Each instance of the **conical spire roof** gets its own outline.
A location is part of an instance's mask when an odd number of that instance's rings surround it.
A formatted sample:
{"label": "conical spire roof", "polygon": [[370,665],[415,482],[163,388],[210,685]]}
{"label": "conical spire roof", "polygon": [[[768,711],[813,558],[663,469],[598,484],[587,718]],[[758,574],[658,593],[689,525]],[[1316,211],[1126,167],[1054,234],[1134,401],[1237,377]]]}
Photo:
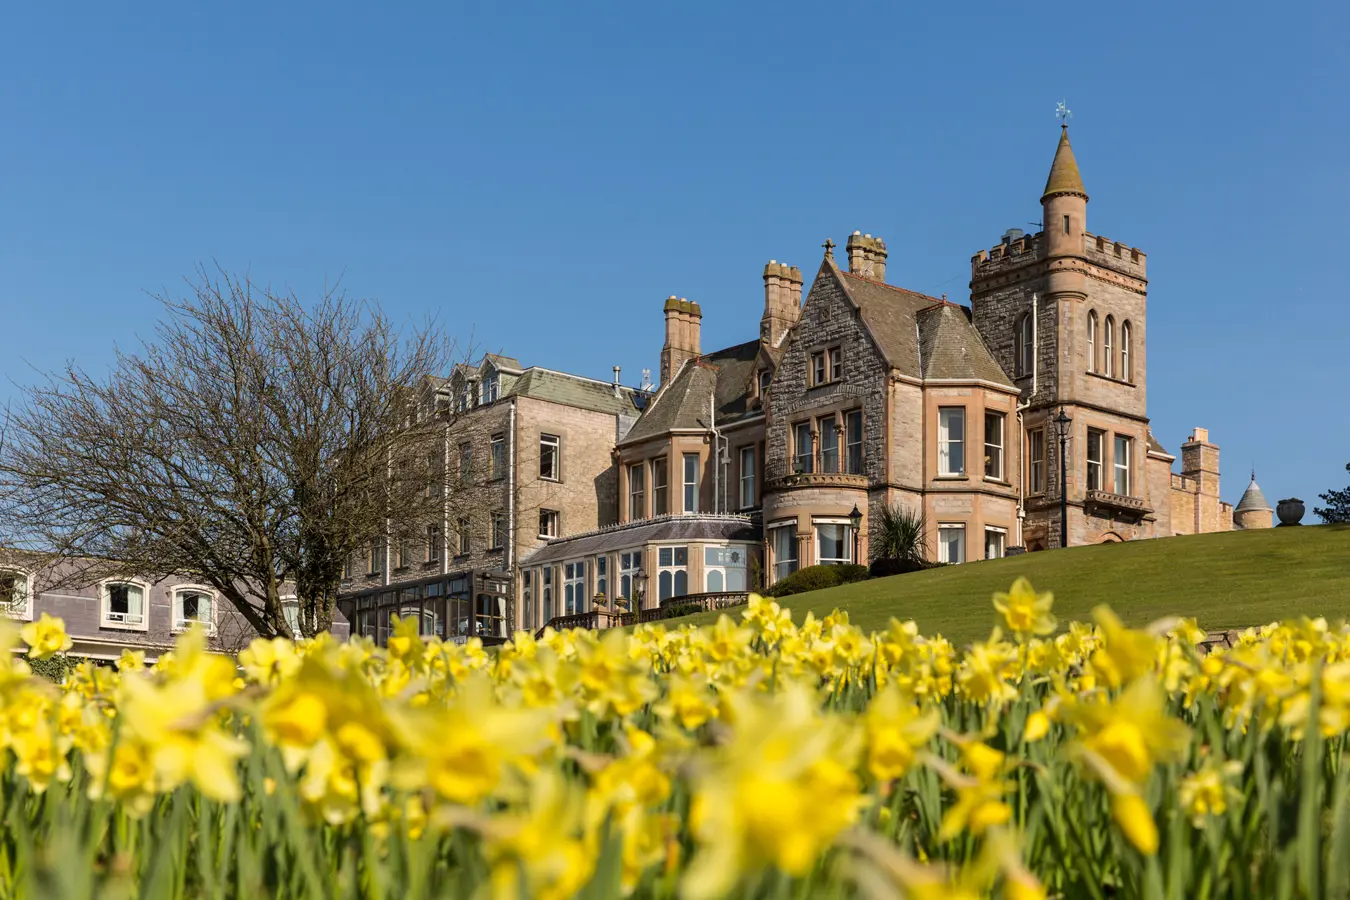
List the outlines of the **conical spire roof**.
{"label": "conical spire roof", "polygon": [[1272,509],[1255,480],[1253,473],[1250,483],[1236,507],[1235,512],[1258,510],[1270,511]]}
{"label": "conical spire roof", "polygon": [[1087,199],[1087,194],[1070,143],[1066,126],[1062,126],[1061,135],[1042,200],[1057,194],[1075,194]]}

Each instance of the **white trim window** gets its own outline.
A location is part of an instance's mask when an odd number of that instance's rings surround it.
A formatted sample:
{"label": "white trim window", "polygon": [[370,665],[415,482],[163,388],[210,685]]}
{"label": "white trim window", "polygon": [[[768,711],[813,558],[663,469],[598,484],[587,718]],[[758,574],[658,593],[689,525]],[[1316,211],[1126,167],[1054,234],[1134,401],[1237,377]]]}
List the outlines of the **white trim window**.
{"label": "white trim window", "polygon": [[705,546],[705,590],[710,593],[735,592],[745,591],[747,582],[747,552],[743,545],[731,545],[729,546]]}
{"label": "white trim window", "polygon": [[750,445],[740,449],[739,458],[739,465],[740,505],[741,509],[750,509],[756,505],[756,492],[755,488],[756,470],[756,451],[754,446]]}
{"label": "white trim window", "polygon": [[668,457],[662,456],[651,461],[651,473],[653,516],[665,515],[669,512],[668,489]]}
{"label": "white trim window", "polygon": [[658,548],[658,599],[662,601],[688,594],[688,546],[666,546]]}
{"label": "white trim window", "polygon": [[940,562],[956,564],[965,562],[966,557],[965,548],[966,527],[964,523],[940,523],[938,527],[938,554]]}
{"label": "white trim window", "polygon": [[505,477],[505,436],[501,434],[493,434],[490,440],[490,476],[492,480],[499,480]]}
{"label": "white trim window", "polygon": [[1098,318],[1095,310],[1089,312],[1087,323],[1087,345],[1088,367],[1089,372],[1096,373],[1098,369],[1096,346],[1097,342]]}
{"label": "white trim window", "polygon": [[607,600],[611,600],[615,599],[609,594],[608,571],[608,556],[602,554],[597,556],[594,562],[596,582],[596,592],[605,596]]}
{"label": "white trim window", "polygon": [[699,490],[699,467],[700,463],[699,454],[695,453],[685,453],[683,457],[683,512],[688,514],[699,512],[698,496]]}
{"label": "white trim window", "polygon": [[810,421],[796,423],[793,428],[794,438],[794,468],[797,474],[813,472],[814,452],[814,446],[812,428]]}
{"label": "white trim window", "polygon": [[642,598],[637,596],[637,575],[642,568],[643,552],[639,550],[620,552],[619,585],[620,596],[633,602],[634,610]]}
{"label": "white trim window", "polygon": [[817,423],[820,440],[820,472],[825,473],[839,473],[839,453],[840,433],[836,417],[832,414],[818,419]]}
{"label": "white trim window", "polygon": [[560,439],[557,435],[541,434],[539,456],[540,462],[539,475],[542,480],[561,481],[561,456]]}
{"label": "white trim window", "polygon": [[368,555],[369,567],[368,575],[378,576],[383,574],[384,566],[384,543],[382,539],[376,539],[371,542]]}
{"label": "white trim window", "polygon": [[812,386],[817,386],[826,383],[826,360],[824,351],[818,351],[811,354],[812,372]]}
{"label": "white trim window", "polygon": [[437,523],[430,523],[426,529],[426,563],[437,563],[441,561],[443,543],[441,526]]}
{"label": "white trim window", "polygon": [[586,594],[586,566],[585,561],[579,560],[570,562],[564,563],[564,615],[572,615],[589,611]]}
{"label": "white trim window", "polygon": [[1114,377],[1115,371],[1113,353],[1113,334],[1115,326],[1113,317],[1108,315],[1105,320],[1103,339],[1103,373],[1108,377]]}
{"label": "white trim window", "polygon": [[1131,352],[1132,325],[1127,319],[1121,324],[1120,343],[1120,378],[1127,382],[1133,382],[1133,374]]}
{"label": "white trim window", "polygon": [[1004,430],[1005,414],[997,412],[985,412],[985,420],[984,447],[985,451],[984,470],[984,477],[1002,481],[1004,477]]}
{"label": "white trim window", "polygon": [[205,627],[208,633],[215,631],[215,592],[201,586],[191,585],[178,585],[172,589],[172,614],[173,630],[178,631],[184,630],[194,624],[199,624]]}
{"label": "white trim window", "polygon": [[493,403],[499,398],[500,382],[499,374],[495,371],[490,371],[483,376],[481,383],[481,403],[486,404]]}
{"label": "white trim window", "polygon": [[1114,492],[1121,496],[1131,496],[1132,482],[1132,454],[1133,442],[1130,437],[1122,435],[1115,435],[1114,444]]}
{"label": "white trim window", "polygon": [[798,554],[798,543],[796,533],[796,522],[770,527],[769,531],[773,562],[772,575],[774,584],[798,570],[799,565]]}
{"label": "white trim window", "polygon": [[101,608],[101,627],[140,630],[148,630],[148,602],[149,586],[143,582],[127,580],[109,580],[100,584]]}
{"label": "white trim window", "polygon": [[826,350],[829,368],[829,377],[831,382],[836,382],[842,380],[842,349],[839,345]]}
{"label": "white trim window", "polygon": [[284,618],[293,635],[300,636],[300,610],[298,598],[293,595],[284,595],[279,598]]}
{"label": "white trim window", "polygon": [[645,499],[645,469],[643,463],[637,463],[629,466],[628,472],[629,476],[629,520],[640,520],[646,518]]}
{"label": "white trim window", "polygon": [[2,568],[0,572],[0,614],[16,619],[31,620],[33,615],[32,608],[32,576],[22,570],[15,568]]}
{"label": "white trim window", "polygon": [[538,537],[548,539],[560,536],[560,516],[558,510],[540,509]]}
{"label": "white trim window", "polygon": [[992,526],[985,526],[985,559],[996,559],[1003,558],[1006,550],[1007,530],[1003,528]]}
{"label": "white trim window", "polygon": [[553,568],[551,565],[543,567],[541,576],[542,612],[542,620],[546,624],[555,617],[553,605]]}
{"label": "white trim window", "polygon": [[502,511],[493,511],[490,518],[489,550],[499,550],[504,547],[505,533],[505,518]]}
{"label": "white trim window", "polygon": [[1086,468],[1087,480],[1087,489],[1091,491],[1098,491],[1103,489],[1103,473],[1104,433],[1100,430],[1089,428],[1087,434]]}
{"label": "white trim window", "polygon": [[863,436],[863,410],[851,410],[844,414],[845,426],[845,431],[847,474],[863,474],[864,453]]}
{"label": "white trim window", "polygon": [[852,546],[853,532],[851,523],[848,519],[826,520],[817,519],[813,521],[816,540],[816,565],[832,565],[851,564],[853,560]]}
{"label": "white trim window", "polygon": [[965,407],[941,407],[939,411],[938,447],[939,453],[939,476],[961,476],[965,474],[964,464],[965,460]]}

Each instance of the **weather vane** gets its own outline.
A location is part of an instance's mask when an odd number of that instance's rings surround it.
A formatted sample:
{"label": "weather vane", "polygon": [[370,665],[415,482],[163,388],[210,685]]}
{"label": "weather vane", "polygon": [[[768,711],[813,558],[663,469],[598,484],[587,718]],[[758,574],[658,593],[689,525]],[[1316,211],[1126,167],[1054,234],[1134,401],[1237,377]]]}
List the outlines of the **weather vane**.
{"label": "weather vane", "polygon": [[1067,128],[1067,122],[1072,116],[1072,112],[1066,105],[1065,101],[1063,99],[1056,105],[1055,116],[1061,120],[1063,126]]}

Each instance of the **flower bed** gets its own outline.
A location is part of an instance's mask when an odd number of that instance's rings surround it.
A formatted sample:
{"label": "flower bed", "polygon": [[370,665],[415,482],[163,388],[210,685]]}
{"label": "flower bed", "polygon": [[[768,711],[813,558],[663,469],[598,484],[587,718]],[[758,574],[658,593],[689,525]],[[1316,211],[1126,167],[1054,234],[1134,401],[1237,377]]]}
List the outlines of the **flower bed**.
{"label": "flower bed", "polygon": [[[365,643],[256,641],[238,661],[209,654],[195,631],[152,668],[128,652],[116,668],[81,663],[59,687],[34,676],[19,658],[0,674],[0,740],[8,751],[1,776],[0,897],[665,897],[1115,897],[1344,896],[1350,887],[1350,775],[1343,752],[1350,715],[1350,630],[1304,619],[1242,632],[1234,645],[1201,654],[1204,632],[1185,620],[1129,630],[1106,609],[1056,635],[1050,600],[1021,580],[993,603],[999,624],[989,639],[962,651],[897,621],[884,633],[863,634],[841,613],[796,624],[779,604],[756,597],[742,613],[701,629],[522,634],[496,652],[420,639],[415,620],[399,623],[386,651]],[[70,646],[59,621],[45,617],[22,630],[33,658],[48,658]],[[18,647],[13,628],[2,628],[0,642]]]}

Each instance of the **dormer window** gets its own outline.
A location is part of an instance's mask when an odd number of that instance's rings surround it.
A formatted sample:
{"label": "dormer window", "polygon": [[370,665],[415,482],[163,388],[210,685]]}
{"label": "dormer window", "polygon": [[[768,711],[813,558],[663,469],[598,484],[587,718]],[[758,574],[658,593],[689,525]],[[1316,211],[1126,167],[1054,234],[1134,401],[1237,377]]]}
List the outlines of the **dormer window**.
{"label": "dormer window", "polygon": [[498,398],[499,394],[499,374],[495,371],[489,371],[482,379],[480,394],[481,398],[480,402],[484,404],[494,403]]}
{"label": "dormer window", "polygon": [[32,598],[30,578],[25,572],[15,569],[0,569],[0,613],[15,619],[32,619]]}
{"label": "dormer window", "polygon": [[101,590],[101,626],[107,628],[118,628],[140,630],[147,630],[147,586],[139,582],[121,581],[110,581],[103,584]]}
{"label": "dormer window", "polygon": [[767,395],[772,377],[772,372],[766,369],[760,371],[758,377],[758,391],[761,398]]}
{"label": "dormer window", "polygon": [[209,632],[214,630],[213,594],[205,589],[190,586],[175,588],[173,594],[173,630],[184,630],[195,624],[200,624]]}

